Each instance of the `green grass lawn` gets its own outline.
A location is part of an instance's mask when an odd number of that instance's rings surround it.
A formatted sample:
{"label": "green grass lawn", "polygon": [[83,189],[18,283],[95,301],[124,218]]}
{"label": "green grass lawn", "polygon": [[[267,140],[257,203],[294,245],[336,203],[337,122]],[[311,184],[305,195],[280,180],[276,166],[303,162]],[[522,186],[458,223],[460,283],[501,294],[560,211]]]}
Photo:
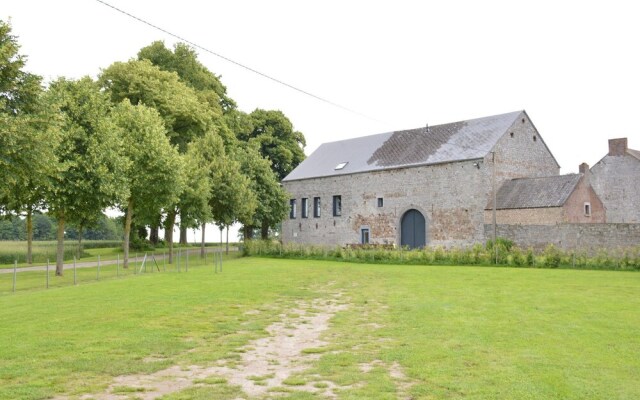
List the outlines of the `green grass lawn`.
{"label": "green grass lawn", "polygon": [[[211,266],[197,266],[194,260],[188,273],[155,273],[37,291],[24,291],[0,296],[0,399],[43,399],[62,394],[76,396],[103,391],[116,375],[153,372],[174,365],[204,365],[220,359],[238,357],[237,349],[251,340],[268,335],[264,329],[298,300],[312,300],[340,291],[350,307],[337,313],[324,337],[327,347],[308,350],[322,356],[310,369],[290,377],[283,398],[310,399],[315,395],[295,391],[301,384],[323,380],[347,387],[337,391],[341,399],[396,399],[399,393],[385,370],[377,365],[398,363],[413,385],[406,390],[415,399],[640,399],[640,274],[627,272],[467,267],[373,265],[338,262],[239,258],[226,261],[223,274],[214,274]],[[215,378],[208,378],[203,385],[162,399],[234,399],[243,395],[239,388]],[[362,364],[374,365],[372,371],[362,372]]]}

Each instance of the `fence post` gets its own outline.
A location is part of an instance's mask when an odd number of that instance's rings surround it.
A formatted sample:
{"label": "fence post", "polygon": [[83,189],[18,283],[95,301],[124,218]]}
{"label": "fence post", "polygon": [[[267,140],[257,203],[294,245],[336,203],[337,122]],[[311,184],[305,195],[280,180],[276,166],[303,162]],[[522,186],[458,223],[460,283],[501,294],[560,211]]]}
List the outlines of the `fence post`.
{"label": "fence post", "polygon": [[74,283],[75,286],[77,284],[76,267],[76,258],[74,255],[73,267]]}
{"label": "fence post", "polygon": [[46,287],[48,290],[49,286],[49,259],[47,259],[46,270]]}
{"label": "fence post", "polygon": [[11,291],[15,292],[16,291],[16,287],[17,271],[17,260],[18,259],[14,260],[14,264],[13,281],[13,290]]}

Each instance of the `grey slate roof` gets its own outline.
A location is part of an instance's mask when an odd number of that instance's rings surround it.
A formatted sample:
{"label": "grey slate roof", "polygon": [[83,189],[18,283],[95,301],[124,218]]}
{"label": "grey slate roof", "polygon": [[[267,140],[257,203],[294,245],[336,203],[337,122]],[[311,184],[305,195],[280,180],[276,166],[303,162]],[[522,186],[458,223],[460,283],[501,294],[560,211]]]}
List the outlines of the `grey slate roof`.
{"label": "grey slate roof", "polygon": [[[518,111],[499,115],[409,130],[391,132],[323,144],[286,177],[283,181],[289,181],[398,168],[411,166],[426,165],[482,158],[486,156],[502,136],[525,111]],[[343,169],[335,170],[337,164],[349,162]]]}
{"label": "grey slate roof", "polygon": [[627,149],[627,153],[636,158],[640,160],[640,151],[631,149]]}
{"label": "grey slate roof", "polygon": [[[510,209],[533,208],[558,207],[563,206],[575,188],[582,177],[581,173],[564,175],[535,178],[520,178],[507,181],[500,187],[496,195],[497,203],[496,209]],[[491,199],[485,209],[493,209],[493,199]]]}

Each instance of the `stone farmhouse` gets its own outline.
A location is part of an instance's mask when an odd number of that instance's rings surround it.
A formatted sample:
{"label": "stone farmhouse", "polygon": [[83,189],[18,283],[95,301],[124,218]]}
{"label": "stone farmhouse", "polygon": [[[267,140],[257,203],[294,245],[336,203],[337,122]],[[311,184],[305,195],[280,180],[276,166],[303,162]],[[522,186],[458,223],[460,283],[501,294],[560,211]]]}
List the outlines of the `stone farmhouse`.
{"label": "stone farmhouse", "polygon": [[[597,166],[591,171],[583,164],[579,174],[559,175],[559,165],[525,110],[510,113],[440,125],[386,133],[323,144],[284,179],[282,185],[290,195],[290,214],[282,225],[282,242],[332,246],[364,243],[401,245],[413,248],[427,245],[464,246],[484,242],[495,235],[511,238],[518,244],[540,246],[545,239],[564,247],[578,243],[567,238],[580,236],[575,226],[607,225],[607,205],[592,185],[591,180],[597,181]],[[630,163],[629,172],[637,175],[636,164]],[[635,159],[636,153],[628,149],[627,154]],[[557,230],[568,226],[574,227],[565,231]],[[617,174],[614,167],[607,174]],[[558,232],[544,233],[551,228]]]}

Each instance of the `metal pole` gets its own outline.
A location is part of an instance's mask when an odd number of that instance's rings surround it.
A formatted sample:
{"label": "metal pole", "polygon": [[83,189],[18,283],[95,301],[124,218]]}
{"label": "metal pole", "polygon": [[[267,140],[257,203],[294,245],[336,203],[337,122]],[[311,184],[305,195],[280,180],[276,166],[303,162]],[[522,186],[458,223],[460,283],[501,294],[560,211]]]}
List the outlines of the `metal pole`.
{"label": "metal pole", "polygon": [[496,181],[496,163],[495,152],[491,152],[492,156],[492,170],[493,168],[492,177],[493,206],[492,214],[493,224],[493,241],[495,257],[495,262],[497,265],[498,261],[497,236],[497,217],[496,212],[497,204]]}
{"label": "metal pole", "polygon": [[17,291],[16,290],[16,286],[17,272],[17,260],[18,259],[14,260],[14,264],[13,279],[13,292]]}
{"label": "metal pole", "polygon": [[49,286],[49,259],[47,259],[46,270],[46,287],[48,290]]}

